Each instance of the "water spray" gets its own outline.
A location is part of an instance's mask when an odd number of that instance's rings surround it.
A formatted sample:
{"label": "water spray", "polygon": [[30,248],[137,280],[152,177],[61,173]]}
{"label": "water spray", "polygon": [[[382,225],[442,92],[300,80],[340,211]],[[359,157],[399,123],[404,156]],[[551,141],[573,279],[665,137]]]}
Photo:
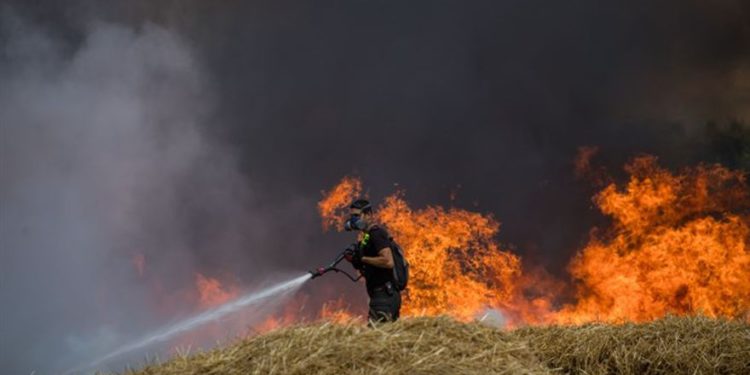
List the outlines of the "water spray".
{"label": "water spray", "polygon": [[259,292],[251,293],[222,305],[181,321],[158,331],[132,343],[123,346],[89,363],[66,372],[68,374],[94,368],[101,364],[125,354],[139,349],[147,347],[155,343],[165,341],[180,333],[187,332],[205,324],[218,319],[239,309],[273,296],[283,294],[293,290],[312,278],[311,274],[306,274],[293,279],[273,286]]}
{"label": "water spray", "polygon": [[181,321],[158,331],[132,343],[123,346],[85,365],[80,366],[65,373],[68,374],[94,368],[108,361],[123,355],[149,346],[155,343],[165,341],[180,333],[186,332],[223,317],[244,307],[273,296],[286,293],[296,288],[308,280],[316,278],[331,271],[343,274],[354,282],[358,281],[362,276],[355,277],[349,273],[337,267],[340,262],[346,257],[348,250],[344,250],[327,266],[309,271],[309,273],[288,281],[268,288],[262,291],[249,294],[222,305]]}

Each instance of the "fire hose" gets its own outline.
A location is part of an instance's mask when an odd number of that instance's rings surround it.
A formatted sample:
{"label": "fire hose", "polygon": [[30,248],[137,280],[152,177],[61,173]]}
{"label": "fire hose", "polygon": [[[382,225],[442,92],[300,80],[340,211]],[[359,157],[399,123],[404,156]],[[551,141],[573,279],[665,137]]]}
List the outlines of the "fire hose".
{"label": "fire hose", "polygon": [[361,274],[356,278],[349,273],[337,267],[338,264],[345,258],[347,253],[351,250],[347,249],[338,254],[337,256],[329,265],[324,267],[320,267],[315,270],[309,271],[312,276],[311,278],[313,279],[331,271],[344,274],[347,277],[354,282],[358,281],[362,276]]}

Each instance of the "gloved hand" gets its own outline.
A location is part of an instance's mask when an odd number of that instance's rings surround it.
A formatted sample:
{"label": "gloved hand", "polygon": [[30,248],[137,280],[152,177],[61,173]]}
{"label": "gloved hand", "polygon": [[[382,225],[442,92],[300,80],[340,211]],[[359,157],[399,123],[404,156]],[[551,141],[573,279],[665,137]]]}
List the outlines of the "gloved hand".
{"label": "gloved hand", "polygon": [[351,243],[344,251],[345,256],[344,254],[346,260],[351,263],[353,262],[354,254],[358,247],[356,243]]}
{"label": "gloved hand", "polygon": [[362,259],[363,255],[362,251],[358,246],[354,251],[352,255],[352,263],[355,267],[356,268],[361,268],[362,264]]}
{"label": "gloved hand", "polygon": [[357,244],[351,244],[345,251],[345,259],[351,263],[357,269],[362,269],[362,255],[363,257],[362,251]]}

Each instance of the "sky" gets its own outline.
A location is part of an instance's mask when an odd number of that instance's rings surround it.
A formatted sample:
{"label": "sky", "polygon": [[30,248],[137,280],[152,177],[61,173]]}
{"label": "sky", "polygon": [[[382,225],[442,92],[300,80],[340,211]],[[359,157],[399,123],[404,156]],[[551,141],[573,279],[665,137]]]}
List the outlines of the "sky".
{"label": "sky", "polygon": [[[198,272],[236,277],[238,285],[253,285],[320,265],[350,240],[345,234],[323,233],[315,206],[322,193],[347,175],[359,176],[375,202],[400,189],[415,208],[431,205],[455,206],[494,215],[502,224],[498,238],[528,261],[563,276],[567,259],[585,244],[591,227],[607,221],[590,203],[596,187],[572,173],[579,146],[599,146],[596,161],[617,176],[626,160],[642,153],[655,154],[670,168],[715,160],[705,140],[705,124],[750,120],[750,3],[741,0],[671,1],[317,1],[98,1],[34,2],[10,0],[0,5],[0,295],[0,368],[9,373],[54,373],[77,357],[164,322],[180,305],[161,311],[154,287],[180,294]],[[361,303],[361,293],[328,279],[325,293],[345,293]],[[148,269],[145,283],[129,266],[135,254],[144,254]]]}

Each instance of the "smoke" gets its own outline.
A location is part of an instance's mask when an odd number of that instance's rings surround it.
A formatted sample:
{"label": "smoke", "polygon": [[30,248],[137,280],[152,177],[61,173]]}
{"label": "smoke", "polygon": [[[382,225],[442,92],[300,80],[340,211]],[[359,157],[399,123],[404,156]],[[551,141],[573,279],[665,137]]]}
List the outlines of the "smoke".
{"label": "smoke", "polygon": [[140,340],[121,347],[105,356],[94,361],[89,365],[94,368],[97,365],[127,353],[148,347],[154,343],[165,341],[172,337],[184,332],[190,332],[206,324],[217,321],[224,317],[250,305],[254,305],[270,298],[282,297],[289,293],[298,289],[300,285],[311,278],[311,274],[307,273],[306,274],[281,284],[270,287],[262,291],[246,295],[220,306],[179,322],[173,325],[163,328],[158,331],[148,335]]}
{"label": "smoke", "polygon": [[659,156],[664,165],[675,167],[713,159],[701,150],[706,122],[747,121],[750,62],[750,3],[742,0],[641,2],[625,1],[528,2],[495,0],[466,2],[299,2],[290,7],[251,2],[206,4],[175,10],[171,23],[191,39],[221,88],[220,117],[226,140],[241,147],[242,171],[252,171],[254,180],[277,190],[266,198],[281,204],[287,194],[306,196],[335,184],[343,175],[359,174],[374,201],[394,191],[394,183],[406,190],[408,200],[416,207],[432,204],[454,205],[492,213],[502,222],[501,241],[514,244],[527,261],[549,267],[556,274],[564,274],[566,262],[586,240],[589,229],[602,221],[589,201],[594,190],[573,175],[573,161],[580,146],[598,146],[601,151],[593,163],[605,163],[611,172],[619,171],[626,160],[641,152]]}
{"label": "smoke", "polygon": [[486,309],[485,311],[477,315],[476,320],[481,323],[490,326],[500,328],[506,327],[507,321],[505,314],[501,311],[497,309]]}
{"label": "smoke", "polygon": [[[211,264],[193,254],[211,254],[214,261],[224,264],[239,261],[246,269],[241,285],[261,279],[262,270],[251,266],[254,254],[246,248],[263,238],[264,224],[251,210],[255,197],[245,178],[238,173],[234,156],[204,134],[215,99],[212,88],[184,40],[171,31],[150,23],[137,28],[105,23],[91,23],[79,44],[72,46],[19,17],[8,12],[2,13],[4,44],[0,74],[0,207],[2,331],[0,368],[6,373],[46,373],[60,370],[97,352],[186,312],[190,302],[174,296],[193,287],[194,272],[212,270]],[[136,256],[144,261],[141,270],[133,266]]]}
{"label": "smoke", "polygon": [[[10,0],[20,17],[5,14],[0,29],[0,239],[2,247],[2,345],[0,366],[12,373],[49,368],[74,346],[79,352],[120,339],[125,331],[144,332],[180,312],[181,290],[193,284],[195,271],[235,274],[240,285],[252,284],[279,270],[302,270],[324,262],[349,239],[343,234],[321,234],[315,205],[322,191],[351,173],[359,175],[375,201],[403,187],[414,208],[430,204],[452,205],[493,214],[502,222],[500,241],[513,244],[524,260],[564,274],[567,260],[585,243],[591,226],[603,220],[591,206],[591,189],[573,175],[573,161],[580,146],[599,146],[593,163],[604,163],[611,171],[636,153],[657,154],[668,167],[709,159],[702,147],[703,127],[708,121],[748,120],[748,88],[750,84],[750,5],[744,0],[640,2],[560,1],[390,2],[298,2],[282,5],[270,2],[150,1],[111,2],[78,0],[49,4]],[[356,308],[364,301],[363,291],[331,277],[314,285],[321,300],[345,293]],[[131,263],[143,254],[144,274],[140,277]]]}

